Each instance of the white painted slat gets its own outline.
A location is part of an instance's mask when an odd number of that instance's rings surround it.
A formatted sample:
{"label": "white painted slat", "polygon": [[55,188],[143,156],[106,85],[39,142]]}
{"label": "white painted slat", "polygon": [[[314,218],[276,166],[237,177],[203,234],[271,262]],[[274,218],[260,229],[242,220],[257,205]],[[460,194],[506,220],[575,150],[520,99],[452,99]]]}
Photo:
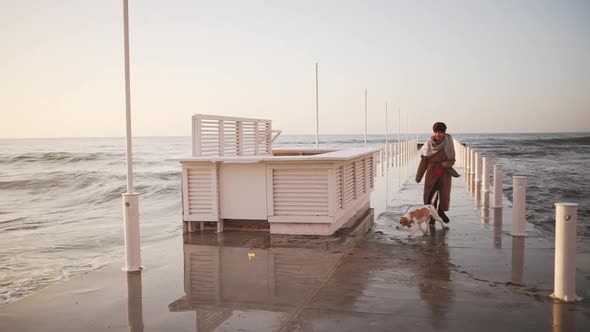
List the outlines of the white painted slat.
{"label": "white painted slat", "polygon": [[322,216],[327,215],[328,211],[326,208],[326,210],[318,211],[312,211],[308,209],[302,209],[295,211],[291,209],[287,210],[280,210],[275,208],[275,216],[288,216],[292,215],[303,216]]}
{"label": "white painted slat", "polygon": [[328,169],[298,168],[280,168],[276,169],[272,169],[272,184],[273,194],[272,196],[273,216],[327,216],[329,211],[328,180]]}
{"label": "white painted slat", "polygon": [[272,128],[270,120],[265,120],[242,118],[229,117],[206,115],[199,114],[193,116],[193,156],[222,156],[245,155],[270,155],[272,152],[271,144],[272,140]]}
{"label": "white painted slat", "polygon": [[[322,192],[316,193],[310,193],[302,190],[297,193],[291,194],[289,193],[291,192],[286,192],[279,194],[273,194],[273,196],[277,201],[284,200],[307,200],[307,197],[313,198],[317,200],[325,200],[327,199]],[[306,193],[306,197],[302,198],[298,194],[301,193]]]}
{"label": "white painted slat", "polygon": [[364,162],[361,161],[363,160],[358,160],[354,162],[355,170],[355,192],[357,197],[361,196],[364,192],[365,188],[364,181]]}
{"label": "white painted slat", "polygon": [[335,212],[338,212],[342,210],[343,204],[343,197],[342,190],[343,186],[342,177],[343,167],[337,167],[335,173],[335,192],[336,190],[335,198],[336,202],[335,207]]}
{"label": "white painted slat", "polygon": [[283,180],[277,179],[275,183],[287,186],[293,186],[295,187],[309,185],[313,185],[317,187],[327,187],[327,181],[321,180],[323,181],[319,182],[313,179],[308,179],[294,180],[296,179]]}
{"label": "white painted slat", "polygon": [[[281,195],[288,195],[289,193],[293,193],[293,195],[304,194],[312,194],[316,191],[318,196],[322,196],[324,194],[324,190],[322,190],[326,188],[315,188],[313,192],[310,193],[310,188],[303,187],[297,188],[284,188],[280,187],[282,188],[277,188],[273,189],[273,191]],[[313,197],[315,196],[311,196],[309,197]],[[274,193],[273,196],[275,196]]]}
{"label": "white painted slat", "polygon": [[343,197],[343,209],[349,203],[355,199],[354,189],[355,185],[354,180],[354,167],[351,162],[344,166]]}
{"label": "white painted slat", "polygon": [[316,200],[310,201],[309,199],[305,200],[304,199],[296,200],[279,200],[275,199],[275,203],[274,201],[275,206],[280,206],[284,207],[289,206],[307,206],[313,209],[315,207],[327,207],[327,199],[323,200],[324,201]]}
{"label": "white painted slat", "polygon": [[185,200],[185,213],[191,219],[197,218],[201,220],[216,220],[218,215],[217,200],[217,180],[215,176],[216,172],[216,164],[210,164],[208,165],[194,165],[194,168],[190,165],[186,167],[186,180],[187,188],[185,192],[187,196]]}

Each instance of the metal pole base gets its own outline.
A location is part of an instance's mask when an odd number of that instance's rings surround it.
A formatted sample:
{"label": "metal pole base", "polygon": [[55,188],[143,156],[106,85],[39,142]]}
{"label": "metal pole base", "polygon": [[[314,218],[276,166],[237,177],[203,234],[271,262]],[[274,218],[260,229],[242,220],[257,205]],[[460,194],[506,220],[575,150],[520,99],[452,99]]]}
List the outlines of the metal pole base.
{"label": "metal pole base", "polygon": [[121,195],[123,199],[124,219],[125,263],[125,266],[121,269],[124,271],[138,271],[142,269],[141,263],[140,246],[139,219],[139,194],[135,193],[125,193]]}

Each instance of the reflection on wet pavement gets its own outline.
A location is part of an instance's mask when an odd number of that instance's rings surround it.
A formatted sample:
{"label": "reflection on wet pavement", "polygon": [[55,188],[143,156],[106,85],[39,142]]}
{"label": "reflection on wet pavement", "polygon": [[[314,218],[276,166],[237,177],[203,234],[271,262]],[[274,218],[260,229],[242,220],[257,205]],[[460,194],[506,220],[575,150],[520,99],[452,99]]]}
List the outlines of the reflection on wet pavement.
{"label": "reflection on wet pavement", "polygon": [[502,208],[494,208],[493,211],[493,247],[496,249],[501,249],[502,247],[502,216],[503,212]]}
{"label": "reflection on wet pavement", "polygon": [[428,307],[430,310],[429,321],[432,327],[437,330],[446,326],[446,314],[448,310],[448,306],[453,297],[453,289],[451,281],[451,274],[448,245],[446,238],[447,230],[443,230],[432,232],[428,235],[427,245],[423,251],[422,259],[425,263],[420,265],[425,268],[417,270],[417,276],[420,280],[419,286],[420,292],[420,298],[427,302]]}
{"label": "reflection on wet pavement", "polygon": [[325,281],[343,255],[342,248],[331,239],[310,239],[306,246],[295,246],[303,237],[273,236],[265,233],[225,232],[221,234],[206,233],[190,234],[184,244],[184,288],[186,295],[169,305],[171,312],[195,311],[197,331],[211,331],[222,324],[226,329],[232,326],[250,330],[248,326],[262,330],[273,330],[279,327],[309,299]]}
{"label": "reflection on wet pavement", "polygon": [[140,332],[144,330],[143,320],[142,285],[142,280],[141,271],[126,272],[127,292],[127,315],[130,332]]}
{"label": "reflection on wet pavement", "polygon": [[512,236],[512,244],[511,267],[511,280],[513,284],[519,285],[523,285],[524,261],[525,237],[517,236]]}

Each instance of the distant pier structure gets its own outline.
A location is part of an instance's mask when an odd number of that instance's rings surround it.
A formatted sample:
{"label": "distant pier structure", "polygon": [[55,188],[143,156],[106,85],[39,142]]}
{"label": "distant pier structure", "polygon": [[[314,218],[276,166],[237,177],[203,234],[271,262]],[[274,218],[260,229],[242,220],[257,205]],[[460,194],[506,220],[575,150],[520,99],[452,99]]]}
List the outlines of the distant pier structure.
{"label": "distant pier structure", "polygon": [[272,131],[272,121],[266,120],[197,114],[192,117],[192,157],[180,159],[182,167],[182,198],[184,230],[190,232],[204,228],[206,223],[216,223],[218,232],[223,232],[224,220],[231,220],[233,224],[247,224],[251,221],[266,221],[272,234],[312,235],[331,235],[348,221],[362,216],[370,209],[370,193],[374,190],[375,156],[379,149],[360,148],[339,150],[329,149],[273,149],[272,144],[281,131]]}

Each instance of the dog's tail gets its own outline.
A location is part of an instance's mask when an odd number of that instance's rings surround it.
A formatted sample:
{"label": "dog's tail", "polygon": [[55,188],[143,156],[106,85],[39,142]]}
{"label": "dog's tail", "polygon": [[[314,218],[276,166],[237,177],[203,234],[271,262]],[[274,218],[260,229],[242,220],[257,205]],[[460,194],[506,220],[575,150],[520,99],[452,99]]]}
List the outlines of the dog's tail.
{"label": "dog's tail", "polygon": [[441,220],[441,218],[438,213],[437,209],[432,205],[426,205],[430,211],[432,216],[437,220]]}

